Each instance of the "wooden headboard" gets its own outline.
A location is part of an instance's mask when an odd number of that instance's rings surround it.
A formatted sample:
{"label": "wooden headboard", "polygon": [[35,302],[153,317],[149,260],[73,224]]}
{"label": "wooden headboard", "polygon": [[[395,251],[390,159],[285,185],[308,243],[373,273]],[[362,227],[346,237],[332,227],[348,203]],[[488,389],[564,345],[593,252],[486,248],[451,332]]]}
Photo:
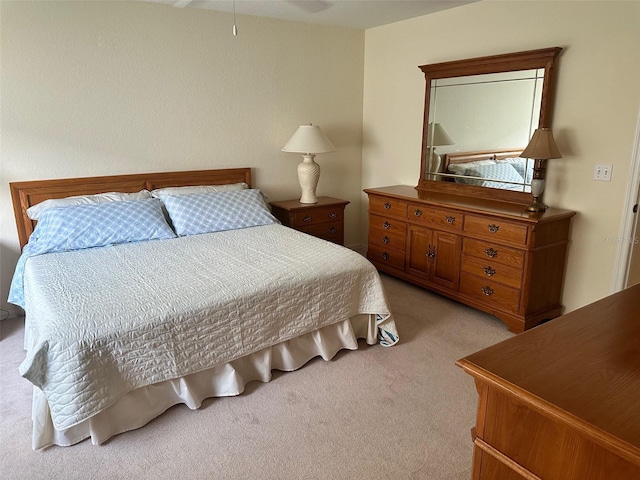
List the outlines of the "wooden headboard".
{"label": "wooden headboard", "polygon": [[515,158],[519,156],[524,149],[520,148],[518,149],[492,150],[464,152],[456,152],[444,154],[444,162],[443,172],[447,172],[448,165],[453,164],[468,163],[468,162],[484,160],[499,160],[507,158]]}
{"label": "wooden headboard", "polygon": [[37,223],[29,218],[26,212],[29,207],[48,199],[108,192],[137,192],[144,189],[151,190],[165,187],[227,184],[244,182],[251,186],[251,168],[244,167],[229,169],[186,171],[139,174],[61,179],[14,182],[10,183],[10,187],[19,240],[21,248],[26,244]]}

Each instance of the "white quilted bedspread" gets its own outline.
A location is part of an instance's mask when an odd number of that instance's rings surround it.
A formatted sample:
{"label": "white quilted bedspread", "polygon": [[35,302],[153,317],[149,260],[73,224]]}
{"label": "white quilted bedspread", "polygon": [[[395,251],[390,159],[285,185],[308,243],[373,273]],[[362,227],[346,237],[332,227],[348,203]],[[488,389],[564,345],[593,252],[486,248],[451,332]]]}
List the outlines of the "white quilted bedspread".
{"label": "white quilted bedspread", "polygon": [[121,395],[139,387],[197,372],[362,313],[377,314],[381,325],[391,332],[395,331],[378,273],[365,258],[347,249],[278,225],[265,226],[166,240],[160,240],[31,257],[25,265],[26,335],[27,356],[20,368],[20,373],[41,389],[48,400],[54,425],[59,429],[68,428],[92,416],[111,404]]}

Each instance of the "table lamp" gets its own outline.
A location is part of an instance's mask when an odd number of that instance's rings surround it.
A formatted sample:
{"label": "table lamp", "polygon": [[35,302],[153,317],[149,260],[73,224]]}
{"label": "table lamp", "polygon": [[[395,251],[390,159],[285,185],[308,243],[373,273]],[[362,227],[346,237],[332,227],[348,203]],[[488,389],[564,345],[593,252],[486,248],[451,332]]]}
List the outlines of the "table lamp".
{"label": "table lamp", "polygon": [[548,208],[541,200],[545,185],[546,160],[558,158],[563,158],[555,143],[551,128],[538,128],[534,133],[529,143],[525,149],[520,155],[520,157],[533,159],[535,160],[533,173],[533,178],[531,184],[531,192],[533,196],[533,202],[526,206],[526,210],[532,212],[543,212]]}
{"label": "table lamp", "polygon": [[303,154],[303,160],[297,167],[299,181],[302,191],[300,203],[311,204],[317,203],[316,193],[316,189],[320,174],[320,166],[313,160],[316,154],[332,152],[336,150],[335,147],[322,131],[319,126],[309,125],[301,125],[281,150],[287,152],[299,153]]}

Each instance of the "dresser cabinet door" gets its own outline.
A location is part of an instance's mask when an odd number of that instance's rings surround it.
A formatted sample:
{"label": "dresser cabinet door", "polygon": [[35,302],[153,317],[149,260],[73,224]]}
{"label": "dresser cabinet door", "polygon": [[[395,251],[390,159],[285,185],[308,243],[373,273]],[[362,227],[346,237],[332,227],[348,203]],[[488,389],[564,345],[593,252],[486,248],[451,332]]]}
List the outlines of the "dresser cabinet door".
{"label": "dresser cabinet door", "polygon": [[459,278],[461,241],[459,235],[414,225],[410,225],[407,254],[407,267],[408,273],[423,277],[430,282],[457,291]]}
{"label": "dresser cabinet door", "polygon": [[432,242],[434,246],[434,255],[430,278],[432,282],[445,287],[451,290],[457,290],[458,286],[460,267],[460,261],[461,239],[460,235],[435,230],[433,234]]}

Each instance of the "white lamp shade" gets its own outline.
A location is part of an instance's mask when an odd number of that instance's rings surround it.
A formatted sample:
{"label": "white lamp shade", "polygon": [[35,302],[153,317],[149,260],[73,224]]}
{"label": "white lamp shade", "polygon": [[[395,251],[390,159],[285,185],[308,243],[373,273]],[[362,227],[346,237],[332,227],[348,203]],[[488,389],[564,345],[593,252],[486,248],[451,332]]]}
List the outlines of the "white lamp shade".
{"label": "white lamp shade", "polygon": [[450,135],[440,123],[431,123],[428,125],[429,129],[428,139],[429,141],[428,146],[437,146],[452,145],[455,143]]}
{"label": "white lamp shade", "polygon": [[301,125],[285,145],[283,146],[282,151],[287,152],[292,152],[306,154],[315,154],[332,152],[336,150],[335,146],[331,142],[322,131],[319,126],[310,125]]}

